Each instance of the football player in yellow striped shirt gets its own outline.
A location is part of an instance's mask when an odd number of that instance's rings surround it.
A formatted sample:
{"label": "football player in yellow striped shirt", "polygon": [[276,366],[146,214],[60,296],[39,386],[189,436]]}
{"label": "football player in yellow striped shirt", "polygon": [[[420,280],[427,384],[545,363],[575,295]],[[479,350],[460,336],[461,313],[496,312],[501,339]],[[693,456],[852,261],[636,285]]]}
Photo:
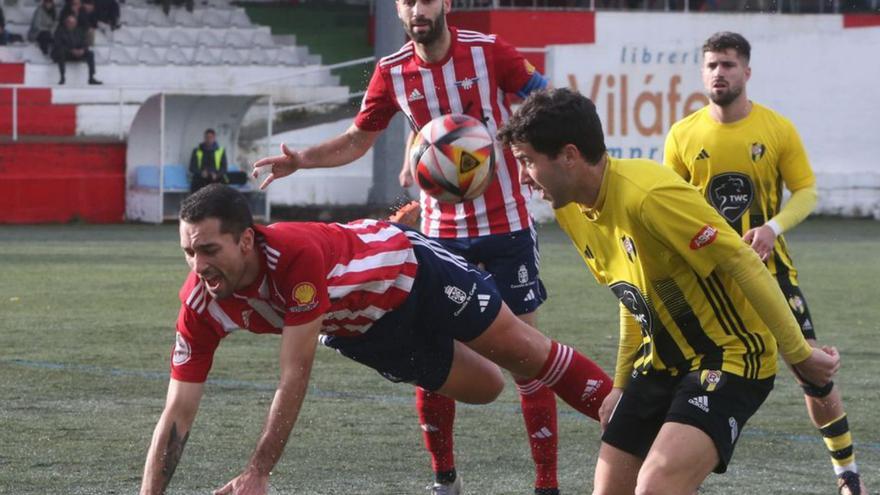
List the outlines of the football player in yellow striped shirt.
{"label": "football player in yellow striped shirt", "polygon": [[777,285],[756,255],[696,190],[670,170],[648,160],[618,160],[607,155],[601,123],[591,100],[566,88],[532,94],[498,134],[521,163],[521,182],[538,189],[556,210],[557,219],[600,284],[607,285],[620,300],[620,341],[613,389],[599,411],[604,430],[595,473],[594,494],[630,494],[648,488],[657,493],[693,494],[710,472],[725,472],[743,427],[772,390],[778,352],[809,382],[820,386],[829,382],[840,363],[835,348],[812,349],[803,337]]}
{"label": "football player in yellow striped shirt", "polygon": [[[666,139],[664,163],[700,190],[706,199],[743,238],[765,262],[781,288],[805,338],[815,347],[816,336],[808,307],[798,284],[797,274],[782,233],[804,220],[817,204],[816,181],[797,130],[789,120],[770,109],[747,99],[746,85],[751,73],[749,65],[750,45],[744,37],[736,33],[720,32],[709,38],[703,46],[702,78],[710,100],[709,105],[673,125]],[[847,495],[867,494],[859,478],[850,431],[838,387],[832,381],[823,388],[802,383],[809,416],[822,435],[830,454],[840,493]],[[793,194],[782,206],[783,184]]]}

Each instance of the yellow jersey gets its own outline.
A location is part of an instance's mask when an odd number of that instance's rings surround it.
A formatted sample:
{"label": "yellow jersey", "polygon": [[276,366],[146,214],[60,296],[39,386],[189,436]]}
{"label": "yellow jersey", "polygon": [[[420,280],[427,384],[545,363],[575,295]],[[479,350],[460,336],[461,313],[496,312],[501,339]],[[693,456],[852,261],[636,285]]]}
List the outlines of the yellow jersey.
{"label": "yellow jersey", "polygon": [[[776,374],[777,341],[731,277],[715,267],[738,250],[749,248],[740,237],[703,198],[697,190],[673,172],[653,161],[638,159],[615,159],[607,156],[607,164],[596,205],[591,209],[573,202],[554,211],[560,226],[567,233],[598,282],[609,287],[621,302],[621,340],[614,386],[623,386],[633,372],[646,373],[654,369],[676,374],[699,370],[720,370],[750,379],[763,379]],[[754,269],[764,270],[759,262]]]}
{"label": "yellow jersey", "polygon": [[[707,200],[741,236],[751,228],[761,226],[778,214],[782,203],[783,185],[792,191],[814,186],[815,178],[802,142],[795,127],[790,121],[773,110],[753,102],[748,117],[733,123],[720,123],[711,117],[708,106],[675,123],[667,135],[664,154],[664,164],[674,170],[683,178],[698,188]],[[773,275],[790,277],[792,284],[797,284],[796,273],[784,237],[779,235],[767,264]]]}

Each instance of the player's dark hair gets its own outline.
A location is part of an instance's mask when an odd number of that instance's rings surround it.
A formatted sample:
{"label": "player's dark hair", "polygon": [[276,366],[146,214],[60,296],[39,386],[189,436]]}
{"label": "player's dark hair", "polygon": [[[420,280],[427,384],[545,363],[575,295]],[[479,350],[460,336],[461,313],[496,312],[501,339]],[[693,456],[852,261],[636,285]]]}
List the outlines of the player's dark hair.
{"label": "player's dark hair", "polygon": [[552,158],[556,158],[565,145],[573,143],[585,160],[591,163],[598,163],[606,152],[606,148],[601,122],[593,102],[579,93],[565,88],[533,92],[498,133],[498,138],[506,145],[521,143],[528,144],[536,151]]}
{"label": "player's dark hair", "polygon": [[751,49],[749,42],[741,35],[737,33],[726,31],[722,31],[714,34],[706,40],[702,48],[702,53],[711,52],[715,53],[720,52],[724,52],[729,49],[735,50],[737,54],[749,62]]}
{"label": "player's dark hair", "polygon": [[197,223],[209,218],[219,218],[221,232],[231,234],[238,240],[241,234],[248,228],[253,227],[253,217],[247,200],[241,192],[222,184],[215,183],[202,188],[187,197],[181,202],[179,219],[188,223]]}
{"label": "player's dark hair", "polygon": [[204,134],[208,134],[209,133],[213,135],[216,135],[216,133],[214,129],[213,128],[209,128],[204,131]]}

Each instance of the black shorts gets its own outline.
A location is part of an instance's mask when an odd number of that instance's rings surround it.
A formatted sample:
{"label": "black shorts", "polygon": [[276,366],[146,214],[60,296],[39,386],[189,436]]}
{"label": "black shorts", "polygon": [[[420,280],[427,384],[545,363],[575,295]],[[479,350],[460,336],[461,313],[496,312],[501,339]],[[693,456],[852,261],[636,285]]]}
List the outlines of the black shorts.
{"label": "black shorts", "polygon": [[413,230],[401,226],[412,243],[418,263],[418,269],[411,292],[404,303],[375,322],[366,333],[358,337],[322,336],[321,342],[347,357],[374,369],[390,381],[411,383],[432,391],[439,389],[445,382],[451,369],[454,351],[454,340],[467,342],[479,336],[494,322],[502,307],[502,299],[489,274],[467,263],[460,257],[450,253],[434,241]]}
{"label": "black shorts", "polygon": [[714,470],[717,474],[725,472],[732,456],[735,445],[746,422],[757,410],[773,388],[774,378],[751,380],[718,371],[702,370],[674,377],[667,374],[655,373],[645,375],[639,374],[631,379],[614,411],[608,426],[603,434],[602,441],[642,459],[646,457],[662,425],[667,422],[681,423],[693,426],[705,432],[712,440],[718,452],[719,462]]}
{"label": "black shorts", "polygon": [[793,283],[787,274],[783,276],[777,276],[777,280],[790,308],[798,323],[805,338],[815,340],[816,336],[813,323],[807,303],[799,287]]}
{"label": "black shorts", "polygon": [[519,231],[502,234],[495,234],[469,238],[432,238],[447,249],[463,257],[470,263],[483,266],[486,271],[492,274],[495,283],[504,301],[514,314],[520,315],[534,312],[547,298],[545,287],[539,277],[539,267],[540,257],[536,231],[533,226]]}

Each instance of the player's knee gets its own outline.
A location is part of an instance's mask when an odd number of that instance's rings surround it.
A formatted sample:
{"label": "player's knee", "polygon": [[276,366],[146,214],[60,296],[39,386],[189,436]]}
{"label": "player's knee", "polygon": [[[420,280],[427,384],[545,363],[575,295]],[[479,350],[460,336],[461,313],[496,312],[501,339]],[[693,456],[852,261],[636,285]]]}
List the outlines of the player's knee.
{"label": "player's knee", "polygon": [[681,494],[689,494],[695,491],[694,487],[683,485],[690,485],[686,480],[687,477],[677,476],[667,470],[657,466],[644,465],[640,471],[638,477],[635,491],[635,495],[662,495],[674,493]]}
{"label": "player's knee", "polygon": [[461,402],[472,404],[487,404],[496,400],[500,395],[504,387],[504,382],[499,372],[498,377],[481,377],[481,386],[472,393],[457,399]]}
{"label": "player's knee", "polygon": [[829,381],[826,385],[822,386],[818,386],[811,384],[800,384],[803,390],[805,395],[812,398],[824,398],[828,396],[832,391],[834,387],[834,381]]}

